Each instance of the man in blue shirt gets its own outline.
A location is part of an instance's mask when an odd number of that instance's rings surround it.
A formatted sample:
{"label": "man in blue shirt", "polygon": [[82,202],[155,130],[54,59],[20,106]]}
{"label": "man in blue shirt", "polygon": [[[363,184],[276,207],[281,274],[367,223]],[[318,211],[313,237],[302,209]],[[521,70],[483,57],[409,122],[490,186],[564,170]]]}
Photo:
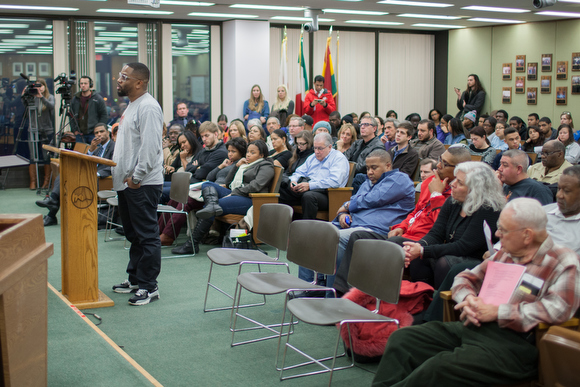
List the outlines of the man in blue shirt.
{"label": "man in blue shirt", "polygon": [[290,184],[280,189],[280,203],[291,205],[302,205],[302,211],[303,219],[315,219],[317,211],[323,211],[328,210],[328,196],[327,189],[332,188],[345,187],[348,180],[349,170],[349,163],[345,156],[339,151],[332,149],[332,139],[329,133],[319,133],[314,138],[314,154],[308,157],[304,164],[300,166],[290,178]]}

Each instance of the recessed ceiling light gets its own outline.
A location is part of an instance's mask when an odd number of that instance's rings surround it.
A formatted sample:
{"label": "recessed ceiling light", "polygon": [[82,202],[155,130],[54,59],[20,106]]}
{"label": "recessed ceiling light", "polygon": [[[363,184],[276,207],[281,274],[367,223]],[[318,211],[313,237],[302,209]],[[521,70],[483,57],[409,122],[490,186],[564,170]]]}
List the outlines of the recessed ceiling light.
{"label": "recessed ceiling light", "polygon": [[112,32],[104,31],[98,33],[98,36],[105,37],[130,37],[134,37],[138,34],[135,32]]}
{"label": "recessed ceiling light", "polygon": [[470,18],[472,19],[468,19],[468,21],[480,22],[499,23],[506,23],[510,24],[519,23],[525,23],[525,21],[508,19],[504,19],[486,18]]}
{"label": "recessed ceiling light", "polygon": [[[29,34],[46,35],[52,35],[52,31],[50,30],[29,30],[28,32]],[[1,24],[0,26],[1,28]]]}
{"label": "recessed ceiling light", "polygon": [[[169,15],[174,14],[174,12],[168,11],[157,11],[137,9],[133,10],[134,9],[97,9],[96,13],[97,12],[104,13],[137,14],[144,14],[151,15],[155,14],[164,15]],[[113,24],[119,24],[117,23],[110,23]]]}
{"label": "recessed ceiling light", "polygon": [[439,8],[452,7],[453,5],[454,4],[442,3],[432,3],[428,2],[410,1],[388,0],[381,0],[383,1],[378,1],[378,4],[395,5],[411,6],[428,7],[435,7]]}
{"label": "recessed ceiling light", "polygon": [[551,11],[543,11],[541,12],[536,12],[537,15],[551,16],[564,17],[580,17],[580,13],[567,12]]}
{"label": "recessed ceiling light", "polygon": [[29,28],[29,24],[1,24],[2,28]]}
{"label": "recessed ceiling light", "polygon": [[493,12],[514,13],[526,13],[531,11],[526,9],[512,8],[497,7],[481,6],[474,5],[472,6],[463,7],[460,9],[467,10],[482,11]]}
{"label": "recessed ceiling light", "polygon": [[0,9],[5,9],[26,10],[49,11],[78,11],[79,9],[80,8],[63,7],[41,6],[16,5],[0,5]]}
{"label": "recessed ceiling light", "polygon": [[400,22],[379,21],[363,20],[348,20],[344,23],[357,24],[380,25],[404,25],[404,23]]}
{"label": "recessed ceiling light", "polygon": [[389,14],[388,12],[365,11],[357,10],[335,9],[323,9],[321,10],[325,13],[346,14],[355,14],[366,15],[383,16]]}
{"label": "recessed ceiling light", "polygon": [[253,4],[234,4],[229,6],[231,8],[251,9],[264,10],[290,11],[303,11],[307,8],[306,7],[302,7],[280,6],[257,5]]}
{"label": "recessed ceiling light", "polygon": [[193,12],[188,14],[188,16],[208,17],[223,18],[231,19],[252,18],[257,18],[260,16],[258,15],[237,14],[221,13],[209,13],[197,12]]}
{"label": "recessed ceiling light", "polygon": [[161,0],[160,4],[164,5],[168,5],[189,6],[199,6],[206,7],[215,5],[215,3],[205,2],[184,1],[165,0]]}
{"label": "recessed ceiling light", "polygon": [[[275,16],[270,18],[273,20],[279,20],[296,21],[311,22],[313,18],[305,17],[301,17],[281,16]],[[319,23],[320,22],[334,22],[335,20],[336,19],[318,18]]]}
{"label": "recessed ceiling light", "polygon": [[15,38],[20,39],[36,39],[40,41],[41,40],[52,40],[52,36],[38,35],[15,35]]}
{"label": "recessed ceiling light", "polygon": [[400,17],[419,18],[433,19],[450,20],[454,20],[461,19],[461,17],[459,16],[436,15],[421,14],[417,14],[406,13],[402,14],[396,15]]}
{"label": "recessed ceiling light", "polygon": [[434,28],[453,29],[466,28],[465,26],[451,25],[435,24],[421,23],[417,23],[419,24],[414,24],[411,26],[417,27]]}

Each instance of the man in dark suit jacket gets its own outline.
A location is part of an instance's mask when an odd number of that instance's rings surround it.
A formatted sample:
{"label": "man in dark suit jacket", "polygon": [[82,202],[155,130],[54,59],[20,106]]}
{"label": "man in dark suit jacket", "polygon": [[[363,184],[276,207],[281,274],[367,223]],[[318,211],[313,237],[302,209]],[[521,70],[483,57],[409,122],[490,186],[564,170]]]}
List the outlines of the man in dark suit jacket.
{"label": "man in dark suit jacket", "polygon": [[[110,135],[104,124],[100,123],[95,126],[94,131],[95,138],[92,141],[87,153],[89,155],[105,158],[111,160],[114,152],[115,142],[111,140]],[[41,207],[48,208],[49,212],[44,218],[44,226],[56,225],[57,223],[56,215],[60,207],[60,175],[55,180],[53,189],[49,196],[42,200],[36,201],[36,204]],[[98,163],[97,166],[97,177],[100,178],[111,176],[111,167],[107,165]]]}

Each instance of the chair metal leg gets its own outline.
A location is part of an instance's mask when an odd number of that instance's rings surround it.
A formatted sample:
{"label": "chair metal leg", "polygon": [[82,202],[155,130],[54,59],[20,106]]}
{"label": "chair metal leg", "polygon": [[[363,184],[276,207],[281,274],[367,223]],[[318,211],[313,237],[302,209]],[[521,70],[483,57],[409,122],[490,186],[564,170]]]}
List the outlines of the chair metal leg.
{"label": "chair metal leg", "polygon": [[[195,247],[194,250],[192,254],[178,255],[174,255],[174,254],[167,256],[162,256],[161,259],[172,259],[186,257],[192,257],[196,255],[195,252]],[[176,235],[173,221],[172,216],[170,218],[174,235]],[[189,217],[188,217],[186,213],[186,220],[188,229],[190,229]],[[190,239],[191,237],[192,247],[193,245],[193,233],[191,233]],[[166,213],[171,215],[174,213],[166,212],[164,214]],[[166,223],[165,217],[163,217],[165,225]]]}
{"label": "chair metal leg", "polygon": [[124,240],[126,241],[126,237],[112,237],[113,226],[120,227],[121,227],[121,225],[113,222],[114,206],[109,205],[109,209],[107,215],[107,219],[104,236],[104,242],[108,242]]}

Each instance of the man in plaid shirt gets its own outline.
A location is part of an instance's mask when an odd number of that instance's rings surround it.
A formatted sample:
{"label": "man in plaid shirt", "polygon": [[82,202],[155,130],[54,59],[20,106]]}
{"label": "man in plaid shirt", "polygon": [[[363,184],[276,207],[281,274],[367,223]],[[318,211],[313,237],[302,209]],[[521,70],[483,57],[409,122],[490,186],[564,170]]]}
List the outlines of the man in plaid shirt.
{"label": "man in plaid shirt", "polygon": [[[468,386],[512,383],[536,377],[537,371],[537,354],[532,329],[539,323],[560,324],[572,317],[580,305],[580,263],[578,255],[570,249],[555,245],[546,230],[547,218],[539,202],[534,199],[518,198],[508,203],[500,215],[496,234],[502,242],[502,249],[471,271],[467,270],[457,275],[452,290],[454,300],[458,302],[456,309],[461,310],[461,321],[444,323],[436,322],[401,329],[391,335],[372,386]],[[526,269],[521,282],[512,295],[509,302],[498,306],[484,303],[478,296],[485,276],[489,261],[523,265]]]}

